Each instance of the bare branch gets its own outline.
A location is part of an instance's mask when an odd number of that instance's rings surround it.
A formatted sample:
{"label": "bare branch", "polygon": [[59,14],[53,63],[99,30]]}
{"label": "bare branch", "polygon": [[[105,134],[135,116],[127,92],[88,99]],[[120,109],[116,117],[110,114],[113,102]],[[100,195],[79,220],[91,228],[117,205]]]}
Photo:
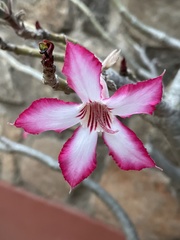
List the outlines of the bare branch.
{"label": "bare branch", "polygon": [[167,93],[165,97],[166,100],[172,108],[177,109],[179,112],[180,110],[180,69],[179,69],[175,77],[171,83],[167,91]]}
{"label": "bare branch", "polygon": [[106,41],[112,46],[116,48],[117,48],[117,46],[114,42],[112,38],[108,35],[105,29],[103,29],[103,28],[96,19],[94,15],[91,11],[84,3],[79,0],[69,0],[72,2],[88,17],[90,21],[93,25],[96,30],[102,38],[103,39]]}
{"label": "bare branch", "polygon": [[[39,54],[39,50],[25,46],[21,46],[12,44],[10,43],[6,43],[1,37],[0,40],[0,49],[8,51],[13,52],[18,55],[26,55],[32,57],[36,57],[40,58],[42,57],[40,53]],[[63,62],[64,60],[64,54],[54,53],[54,57],[55,61],[58,61]]]}
{"label": "bare branch", "polygon": [[148,151],[153,159],[154,159],[157,165],[162,168],[164,173],[170,178],[171,185],[175,191],[175,193],[178,199],[180,199],[180,168],[176,166],[163,156],[163,154],[156,149],[151,143],[149,143],[145,145],[148,150]]}
{"label": "bare branch", "polygon": [[[47,67],[44,71],[44,75],[40,72],[35,69],[21,63],[12,56],[9,54],[3,51],[0,51],[0,56],[6,59],[15,69],[31,76],[35,78],[43,83],[43,76],[45,81],[46,77],[46,73],[48,75],[49,73],[53,74],[53,76],[54,82],[51,82],[50,86],[55,90],[63,91],[64,93],[68,94],[73,92],[73,90],[68,87],[66,80],[61,78],[54,73],[51,73],[51,69],[48,71]],[[22,49],[23,48],[23,51],[29,50],[30,48],[23,47],[19,47]],[[38,53],[38,57],[42,57],[38,50],[32,49]],[[16,45],[15,48],[19,50],[19,49]],[[50,75],[49,75],[50,77],[52,76]],[[47,84],[47,82],[44,83]]]}
{"label": "bare branch", "polygon": [[166,33],[149,26],[144,24],[128,11],[123,5],[120,0],[112,0],[112,1],[125,21],[133,27],[133,29],[135,29],[148,37],[149,37],[162,45],[163,43],[163,45],[173,49],[180,50],[180,40],[169,36]]}
{"label": "bare branch", "polygon": [[44,84],[48,85],[54,89],[55,90],[63,91],[67,94],[72,93],[73,91],[67,84],[67,82],[63,79],[56,75],[56,67],[54,64],[54,54],[53,56],[54,45],[51,41],[45,40],[43,40],[43,41],[39,43],[40,53],[42,56],[42,61],[41,61],[43,68],[43,74]]}
{"label": "bare branch", "polygon": [[136,43],[134,44],[133,45],[134,49],[135,49],[139,56],[143,64],[145,65],[148,70],[149,68],[149,72],[151,73],[148,73],[152,76],[149,78],[156,77],[158,75],[157,70],[154,64],[148,57],[144,48],[138,44]]}
{"label": "bare branch", "polygon": [[[90,190],[94,192],[107,206],[112,212],[115,216],[122,227],[122,229],[124,232],[127,238],[127,240],[137,240],[139,239],[136,232],[134,227],[128,216],[123,209],[115,199],[110,195],[99,185],[92,180],[88,179],[87,179],[81,183]],[[34,149],[23,145],[12,141],[5,137],[0,137],[0,150],[5,152],[12,153],[19,153],[26,156],[31,157],[41,162],[49,167],[54,170],[59,171],[60,171],[59,166],[56,160],[55,160],[49,156],[38,151]]]}
{"label": "bare branch", "polygon": [[157,165],[158,166],[162,168],[164,173],[171,179],[171,181],[175,182],[180,184],[180,168],[172,164],[169,160],[164,157],[162,153],[157,150],[151,143],[147,143],[149,144],[145,144],[145,146],[153,159],[154,159]]}
{"label": "bare branch", "polygon": [[159,105],[157,105],[156,109],[153,116],[147,115],[143,116],[144,119],[148,121],[154,126],[161,130],[164,135],[169,143],[171,147],[172,151],[172,155],[174,156],[174,160],[178,163],[176,164],[180,164],[180,158],[179,160],[180,152],[180,120],[179,122],[180,116],[180,111],[173,109],[167,102],[163,100]]}
{"label": "bare branch", "polygon": [[[27,27],[24,23],[23,18],[25,14],[22,10],[16,13],[13,12],[11,4],[7,4],[7,6],[3,1],[4,5],[4,9],[2,9],[2,11],[1,18],[9,24],[16,33],[19,36],[23,38],[28,39],[40,40],[47,39],[55,42],[59,42],[64,44],[65,45],[66,44],[66,40],[77,43],[77,41],[69,37],[64,34],[57,34],[50,32],[46,30],[41,27],[38,21],[36,22],[35,27]],[[36,26],[36,30],[35,28]]]}
{"label": "bare branch", "polygon": [[46,165],[48,165],[51,169],[55,170],[59,170],[59,167],[58,162],[49,156],[45,154],[41,153],[41,152],[34,149],[18,143],[12,141],[5,137],[0,136],[0,150],[9,153],[19,153],[33,158],[41,162]]}
{"label": "bare branch", "polygon": [[92,180],[91,179],[87,179],[83,181],[83,185],[85,186],[95,193],[97,197],[98,197],[103,201],[116,217],[119,222],[120,220],[120,224],[122,224],[124,233],[127,237],[127,240],[137,240],[139,239],[136,232],[134,227],[131,222],[128,216],[123,209],[115,199],[108,193],[98,184]]}
{"label": "bare branch", "polygon": [[12,56],[6,52],[4,51],[0,51],[0,57],[6,59],[7,62],[14,68],[19,71],[29,75],[38,80],[42,82],[42,73],[31,67],[21,63]]}

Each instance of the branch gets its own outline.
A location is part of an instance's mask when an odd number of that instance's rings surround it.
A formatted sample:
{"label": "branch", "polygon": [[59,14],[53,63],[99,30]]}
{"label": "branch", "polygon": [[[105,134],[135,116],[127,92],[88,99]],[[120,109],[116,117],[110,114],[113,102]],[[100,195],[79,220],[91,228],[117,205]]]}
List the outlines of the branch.
{"label": "branch", "polygon": [[41,162],[46,165],[48,165],[51,169],[55,170],[59,170],[59,167],[58,162],[49,156],[45,154],[41,153],[41,152],[34,149],[18,143],[12,141],[5,137],[0,136],[0,150],[9,153],[19,153],[26,156],[33,158]]}
{"label": "branch", "polygon": [[151,143],[149,143],[144,146],[148,149],[148,151],[153,159],[154,159],[157,165],[162,168],[164,173],[170,178],[171,185],[175,191],[175,193],[178,199],[180,199],[180,168],[176,166],[163,156],[163,154],[156,149]]}
{"label": "branch", "polygon": [[179,69],[176,75],[170,85],[167,91],[167,93],[165,97],[166,100],[172,108],[176,109],[180,111],[180,69]]}
{"label": "branch", "polygon": [[4,51],[0,51],[0,57],[6,59],[7,62],[14,68],[19,71],[29,75],[38,80],[42,82],[42,76],[41,72],[40,72],[35,69],[31,67],[21,63],[12,56],[6,52]]}
{"label": "branch", "polygon": [[123,5],[120,0],[112,0],[113,4],[114,3],[116,10],[117,8],[119,12],[125,21],[129,24],[135,29],[148,37],[165,46],[173,49],[180,50],[180,40],[169,36],[166,33],[149,26],[144,24],[128,11]]}
{"label": "branch", "polygon": [[154,64],[148,57],[144,48],[138,44],[136,43],[134,44],[133,45],[133,46],[136,51],[142,62],[145,66],[148,70],[149,68],[149,73],[151,77],[148,78],[156,77],[158,75],[157,70]]}
{"label": "branch", "polygon": [[153,159],[154,159],[157,165],[162,168],[164,173],[170,178],[172,182],[175,182],[179,184],[180,187],[180,168],[171,163],[168,159],[165,158],[162,153],[157,150],[151,143],[147,143],[149,144],[145,144],[145,146],[148,150],[148,151]]}
{"label": "branch", "polygon": [[103,29],[103,28],[96,19],[94,15],[91,11],[82,1],[78,0],[69,0],[73,3],[85,14],[93,25],[96,30],[102,38],[103,39],[106,41],[112,46],[116,48],[117,48],[117,46],[113,41],[111,37],[107,34],[105,29]]}
{"label": "branch", "polygon": [[135,229],[128,216],[123,209],[115,199],[108,193],[98,184],[92,180],[91,179],[87,179],[83,181],[83,185],[85,186],[95,193],[95,195],[101,199],[107,206],[112,212],[123,227],[123,230],[126,236],[127,236],[127,240],[137,240],[139,239],[135,230]]}
{"label": "branch", "polygon": [[128,51],[125,55],[127,61],[132,68],[135,73],[139,76],[140,76],[145,79],[149,79],[152,78],[152,74],[147,70],[145,69],[136,62],[132,57],[132,55],[131,57],[128,53]]}
{"label": "branch", "polygon": [[40,40],[47,39],[55,42],[59,42],[64,44],[65,45],[66,44],[66,40],[77,43],[75,42],[77,41],[69,37],[64,34],[57,34],[50,32],[46,30],[41,27],[38,21],[35,24],[35,28],[29,27],[31,28],[27,28],[27,27],[24,23],[23,19],[25,14],[24,11],[20,10],[19,12],[15,13],[13,11],[11,3],[11,0],[7,0],[6,3],[2,1],[3,5],[1,8],[1,18],[8,23],[9,26],[15,31],[17,35],[23,38],[28,39]]}
{"label": "branch", "polygon": [[53,56],[54,45],[53,43],[47,40],[43,40],[43,42],[40,42],[39,45],[40,53],[42,56],[42,61],[41,61],[43,68],[43,74],[44,84],[48,85],[54,89],[55,90],[63,91],[67,94],[72,93],[73,91],[67,84],[67,82],[63,79],[56,75],[56,67],[54,64],[54,54]]}
{"label": "branch", "polygon": [[[56,75],[54,71],[52,74],[51,69],[52,71],[51,67],[48,72],[48,68],[45,68],[44,70],[44,74],[42,77],[42,73],[31,67],[23,64],[21,63],[9,54],[3,51],[0,51],[0,56],[6,59],[10,64],[12,66],[17,70],[29,75],[33,77],[42,82],[44,77],[44,83],[47,84],[49,83],[46,81],[45,81],[48,75],[48,80],[50,76],[50,80],[53,79],[53,81],[50,81],[49,84],[54,90],[57,90],[62,91],[67,94],[71,93],[73,92],[72,88],[71,90],[67,84],[66,80],[63,79]],[[42,57],[42,55],[37,50],[33,49],[38,55],[38,56]],[[20,47],[22,49],[23,48],[24,51],[28,50],[31,48],[24,47]],[[19,51],[19,47],[16,46],[15,45],[15,49]],[[56,67],[53,64],[54,68]],[[28,54],[28,51],[27,52]],[[32,51],[31,52],[32,54]]]}
{"label": "branch", "polygon": [[167,102],[163,100],[159,105],[157,105],[156,109],[153,116],[147,115],[143,116],[143,118],[149,122],[154,126],[161,130],[164,135],[171,146],[172,154],[174,156],[174,160],[179,164],[180,164],[180,158],[179,160],[180,152],[180,120],[179,122],[180,116],[180,111],[176,110],[173,109]]}
{"label": "branch", "polygon": [[[26,46],[22,46],[16,45],[10,43],[6,43],[1,37],[0,39],[0,49],[8,51],[13,52],[18,55],[26,55],[32,57],[36,57],[40,58],[42,57],[37,49],[31,48]],[[64,54],[54,53],[54,60],[57,61],[63,62],[64,60]]]}
{"label": "branch", "polygon": [[[124,232],[127,238],[127,240],[137,240],[139,239],[135,230],[135,229],[128,216],[116,200],[110,195],[99,185],[92,180],[88,179],[87,179],[81,183],[88,188],[96,194],[109,208],[115,216],[122,227],[122,229]],[[23,145],[12,141],[7,138],[3,137],[0,137],[0,150],[9,153],[19,153],[26,156],[34,158],[34,159],[39,161],[56,171],[60,171],[59,166],[56,160],[55,160],[49,156],[38,151],[34,149]]]}

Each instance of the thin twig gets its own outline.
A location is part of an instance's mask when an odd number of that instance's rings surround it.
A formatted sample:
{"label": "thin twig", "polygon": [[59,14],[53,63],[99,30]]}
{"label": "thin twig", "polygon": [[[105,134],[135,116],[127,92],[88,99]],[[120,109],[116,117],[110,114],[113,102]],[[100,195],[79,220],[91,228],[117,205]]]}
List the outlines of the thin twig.
{"label": "thin twig", "polygon": [[59,170],[59,167],[58,162],[49,156],[45,154],[41,153],[41,152],[29,147],[12,141],[5,137],[0,136],[0,150],[5,152],[12,153],[19,153],[33,158],[41,162],[46,165],[48,165],[51,169],[55,170]]}
{"label": "thin twig", "polygon": [[179,111],[180,111],[180,69],[179,69],[176,75],[170,85],[167,91],[167,94],[165,96],[166,101],[168,102],[170,106]]}
{"label": "thin twig", "polygon": [[135,49],[139,56],[142,62],[149,71],[151,76],[150,78],[155,77],[158,75],[157,70],[154,64],[148,57],[146,53],[144,48],[138,44],[136,43],[134,44],[133,45],[134,49]]}
{"label": "thin twig", "polygon": [[[50,32],[46,30],[41,27],[39,22],[37,21],[35,25],[35,26],[28,27],[31,25],[27,23],[27,27],[23,20],[23,18],[25,14],[23,10],[21,10],[15,14],[10,3],[11,1],[9,0],[5,3],[4,1],[4,8],[1,9],[1,18],[8,23],[8,25],[12,27],[12,28],[16,33],[19,36],[23,38],[28,39],[40,40],[47,39],[56,42],[63,43],[63,45],[66,45],[66,40],[71,41],[76,43],[77,41],[69,37],[64,34],[57,34]],[[36,30],[35,28],[36,26]]]}
{"label": "thin twig", "polygon": [[123,5],[120,0],[112,0],[112,1],[125,21],[132,26],[132,27],[148,37],[149,37],[162,45],[163,43],[163,45],[173,49],[180,50],[180,40],[172,37],[161,31],[147,25],[146,25],[139,20],[126,9]]}
{"label": "thin twig", "polygon": [[[136,231],[133,225],[128,216],[123,209],[116,200],[103,189],[100,185],[89,179],[87,179],[81,183],[83,184],[83,185],[95,193],[109,208],[115,216],[122,227],[122,229],[124,232],[127,238],[127,240],[137,240],[139,239],[137,235]],[[49,167],[54,170],[59,171],[60,171],[59,166],[56,160],[55,160],[49,156],[38,151],[34,149],[23,145],[12,141],[5,137],[0,137],[0,150],[5,152],[12,153],[19,153],[33,158],[41,162]]]}
{"label": "thin twig", "polygon": [[91,11],[82,1],[78,0],[69,0],[73,3],[85,14],[93,25],[96,30],[102,38],[103,39],[106,41],[112,46],[116,48],[117,48],[117,46],[113,40],[107,33],[105,29],[103,29],[103,28],[96,19],[94,15]]}
{"label": "thin twig", "polygon": [[180,116],[180,111],[176,110],[165,101],[164,100],[158,105],[157,106],[153,116],[147,115],[142,116],[145,120],[151,123],[152,125],[161,130],[161,131],[166,138],[169,143],[171,147],[172,152],[172,156],[174,156],[174,160],[180,165],[180,157],[179,159],[180,153],[180,120],[179,122]]}
{"label": "thin twig", "polygon": [[123,209],[115,199],[108,193],[98,184],[92,180],[91,179],[87,179],[83,181],[83,185],[85,186],[95,193],[97,197],[98,197],[103,201],[116,217],[118,221],[120,218],[120,222],[123,226],[123,230],[126,236],[127,236],[127,240],[135,240],[139,239],[136,232],[134,227],[129,219],[128,215],[127,215]]}
{"label": "thin twig", "polygon": [[146,144],[145,145],[145,146],[153,159],[154,159],[157,165],[158,166],[162,168],[164,173],[173,181],[180,184],[180,168],[174,165],[167,159],[163,156],[164,155],[150,143]]}
{"label": "thin twig", "polygon": [[171,184],[171,185],[175,191],[175,193],[178,199],[180,199],[180,168],[176,166],[167,159],[166,159],[164,155],[150,143],[149,143],[144,146],[148,149],[148,151],[153,159],[154,159],[157,165],[162,168],[164,173],[169,177]]}
{"label": "thin twig", "polygon": [[72,93],[73,91],[67,84],[67,82],[63,79],[56,75],[56,67],[54,64],[54,54],[53,56],[54,45],[51,41],[45,40],[39,43],[39,45],[40,53],[42,57],[41,63],[42,63],[43,70],[43,74],[44,84],[48,85],[51,87],[55,90],[63,91],[67,94]]}
{"label": "thin twig", "polygon": [[24,64],[23,64],[17,60],[12,56],[11,55],[4,51],[0,51],[0,57],[6,59],[7,62],[14,68],[19,71],[29,75],[33,77],[42,82],[42,73],[31,67]]}
{"label": "thin twig", "polygon": [[[31,67],[23,64],[21,63],[12,56],[4,51],[0,51],[0,56],[6,59],[11,65],[12,66],[17,70],[29,75],[38,80],[42,82],[43,84],[43,77],[42,73]],[[56,87],[52,88],[55,90],[63,91],[64,93],[69,94],[75,91],[69,88],[65,79],[60,78],[59,76],[55,75],[56,77]],[[39,54],[41,57],[43,56]]]}
{"label": "thin twig", "polygon": [[[39,50],[25,46],[21,46],[12,44],[10,43],[6,43],[1,37],[0,40],[0,49],[8,51],[13,52],[18,55],[26,55],[32,57],[36,57],[40,58],[42,57],[40,53],[39,54]],[[58,61],[63,62],[64,60],[64,54],[54,53],[54,57],[55,61]]]}

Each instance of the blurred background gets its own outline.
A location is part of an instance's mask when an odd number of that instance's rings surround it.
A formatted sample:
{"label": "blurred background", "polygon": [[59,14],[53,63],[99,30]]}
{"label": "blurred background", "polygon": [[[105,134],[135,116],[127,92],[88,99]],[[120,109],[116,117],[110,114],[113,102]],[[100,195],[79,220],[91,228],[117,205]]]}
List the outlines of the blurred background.
{"label": "blurred background", "polygon": [[[112,44],[105,40],[92,24],[89,19],[73,1],[63,0],[32,0],[26,1],[18,0],[13,2],[13,7],[15,12],[23,9],[26,13],[23,20],[29,24],[34,25],[37,20],[43,28],[56,33],[65,33],[96,54],[99,58],[103,59],[116,47],[120,48],[127,61],[127,66],[138,80],[148,79],[160,74],[166,69],[164,80],[165,90],[170,85],[180,67],[180,51],[165,46],[156,40],[137,30],[125,20],[123,19],[113,1],[103,0],[98,1],[92,0],[84,0],[83,2],[92,12],[112,41]],[[125,210],[134,224],[141,239],[150,240],[180,240],[180,215],[179,206],[180,200],[178,190],[171,183],[171,178],[164,173],[156,169],[149,169],[138,172],[134,171],[121,171],[108,155],[107,149],[100,139],[97,152],[98,166],[91,178],[96,181],[114,197]],[[53,91],[49,86],[43,85],[41,81],[18,70],[10,64],[7,58],[0,55],[0,135],[38,150],[52,157],[56,160],[65,141],[71,136],[73,129],[67,130],[60,134],[49,132],[34,136],[30,135],[24,138],[22,130],[6,124],[14,121],[22,110],[29,106],[33,100],[43,97],[54,97],[70,101],[77,101],[75,94],[67,95],[62,92]],[[83,211],[93,218],[114,226],[120,226],[113,215],[96,196],[87,191],[85,187],[81,186],[76,189],[69,195],[69,187],[63,178],[60,172],[54,171],[41,163],[25,156],[7,153],[0,151],[0,179],[9,183],[53,201],[67,203]],[[180,1],[176,0],[169,1],[165,0],[125,0],[121,1],[128,11],[143,23],[166,33],[172,37],[180,39],[179,23],[180,19]],[[146,144],[152,143],[169,161],[178,166],[180,162],[174,160],[171,147],[162,133],[158,128],[153,126],[147,121],[138,116],[134,116],[125,122],[138,136]],[[13,30],[2,21],[0,34],[4,41],[17,45],[34,47],[38,49],[38,41],[33,39],[27,40],[17,36]],[[18,61],[37,70],[41,73],[42,69],[40,58],[19,55],[9,53]],[[61,70],[63,62],[55,62],[58,74]],[[60,53],[65,51],[57,43],[55,51]],[[118,72],[120,67],[120,60],[113,68]]]}

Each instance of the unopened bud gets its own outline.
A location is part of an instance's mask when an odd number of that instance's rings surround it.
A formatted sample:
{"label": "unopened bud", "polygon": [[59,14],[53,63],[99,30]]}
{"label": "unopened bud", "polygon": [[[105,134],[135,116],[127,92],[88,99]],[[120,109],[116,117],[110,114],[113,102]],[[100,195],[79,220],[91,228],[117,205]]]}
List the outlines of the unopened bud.
{"label": "unopened bud", "polygon": [[117,50],[113,50],[106,58],[102,63],[102,70],[105,70],[113,66],[118,60],[120,56],[120,50],[116,49]]}

